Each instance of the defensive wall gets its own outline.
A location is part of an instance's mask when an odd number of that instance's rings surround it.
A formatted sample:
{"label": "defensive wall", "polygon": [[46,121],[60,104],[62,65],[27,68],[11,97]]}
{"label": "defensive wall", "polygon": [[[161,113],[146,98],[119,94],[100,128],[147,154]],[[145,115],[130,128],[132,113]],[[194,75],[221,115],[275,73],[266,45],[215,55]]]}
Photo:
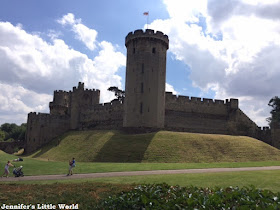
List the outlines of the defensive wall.
{"label": "defensive wall", "polygon": [[[77,121],[77,126],[73,130],[104,129],[122,129],[124,112],[124,106],[123,102],[116,99],[108,103],[99,104],[99,90],[87,90],[80,86],[80,88],[74,88],[73,92],[59,91],[54,91],[54,100],[50,104],[50,114],[32,112],[28,114],[27,131],[26,135],[25,150],[28,153],[37,149],[51,140],[68,131],[73,129],[71,126],[73,115]],[[166,91],[165,98],[165,129],[166,130],[204,133],[238,135],[242,135],[254,137],[280,149],[280,145],[278,138],[280,135],[280,125],[276,125],[271,129],[267,127],[260,128],[245,114],[239,108],[237,99],[216,100],[204,98],[183,96],[178,96]],[[60,108],[64,106],[65,112],[59,112],[55,106]],[[73,103],[77,103],[74,110]],[[73,93],[78,95],[73,98]],[[73,102],[73,99],[80,101]]]}
{"label": "defensive wall", "polygon": [[93,106],[89,109],[82,111],[81,116],[79,127],[80,130],[93,129],[118,129],[122,128],[123,122],[123,111],[124,113],[123,105],[122,101],[117,100],[113,100],[113,101],[109,103],[97,104]]}
{"label": "defensive wall", "polygon": [[24,148],[25,146],[23,141],[13,141],[11,142],[0,142],[0,150],[1,150],[7,153],[11,154],[18,151],[18,149]]}
{"label": "defensive wall", "polygon": [[43,113],[38,113],[32,112],[28,114],[27,129],[25,143],[25,152],[29,153],[41,147],[41,146],[46,144],[53,139],[64,133],[70,129],[70,120],[69,116],[65,115],[54,115]]}
{"label": "defensive wall", "polygon": [[270,135],[270,129],[258,127],[250,118],[239,109],[238,104],[238,99],[231,99],[221,100],[204,98],[183,96],[178,96],[174,95],[170,92],[166,92],[165,99],[165,129],[171,130],[192,132],[224,134],[250,136],[258,139],[265,140],[265,142],[269,143]]}

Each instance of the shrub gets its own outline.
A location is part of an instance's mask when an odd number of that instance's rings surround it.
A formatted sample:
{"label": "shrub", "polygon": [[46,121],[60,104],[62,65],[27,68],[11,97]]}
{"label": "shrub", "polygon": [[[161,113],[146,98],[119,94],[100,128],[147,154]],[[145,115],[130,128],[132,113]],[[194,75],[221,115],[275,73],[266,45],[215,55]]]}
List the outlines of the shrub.
{"label": "shrub", "polygon": [[170,186],[164,183],[165,184],[141,185],[136,187],[130,191],[111,196],[104,200],[99,204],[98,208],[103,209],[280,209],[280,203],[279,199],[280,193],[276,193],[266,190],[260,190],[253,187],[253,186],[241,188],[237,187],[219,188],[210,189],[210,188],[185,187],[175,186]]}

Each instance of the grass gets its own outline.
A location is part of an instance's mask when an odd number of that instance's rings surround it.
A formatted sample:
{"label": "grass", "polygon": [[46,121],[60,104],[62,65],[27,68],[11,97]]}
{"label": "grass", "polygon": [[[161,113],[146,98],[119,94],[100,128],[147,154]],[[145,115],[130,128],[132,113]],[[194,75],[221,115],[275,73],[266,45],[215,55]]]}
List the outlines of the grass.
{"label": "grass", "polygon": [[266,171],[253,171],[233,172],[229,172],[194,174],[183,174],[161,175],[130,176],[117,177],[97,178],[58,180],[34,181],[17,182],[17,184],[10,182],[0,183],[0,186],[5,185],[24,185],[41,184],[44,189],[44,185],[50,185],[59,183],[62,184],[73,184],[96,183],[124,185],[148,184],[159,183],[166,183],[170,185],[190,186],[203,187],[223,187],[236,186],[241,187],[253,185],[257,188],[270,190],[274,192],[280,192],[280,185],[278,177],[280,176],[280,170],[268,170]]}
{"label": "grass", "polygon": [[28,157],[46,159],[57,161],[67,161],[74,157],[80,162],[104,162],[127,163],[200,163],[223,162],[242,162],[265,161],[280,161],[280,151],[273,147],[253,138],[242,136],[234,136],[210,134],[199,134],[178,132],[162,131],[154,133],[132,135],[110,130],[111,131],[75,131],[69,132],[62,136],[54,140],[33,154]]}
{"label": "grass", "polygon": [[[78,204],[80,209],[93,209],[89,208],[96,205],[99,200],[108,197],[109,195],[118,193],[122,191],[126,191],[132,188],[132,185],[128,185],[93,183],[66,184],[56,183],[49,185],[44,185],[44,186],[36,184],[26,185],[13,185],[15,184],[6,185],[0,184],[0,203],[8,205],[11,204],[24,204],[29,205],[29,204],[37,206],[37,204],[51,204],[55,205],[60,204]],[[45,210],[46,208],[40,208]]]}
{"label": "grass", "polygon": [[243,187],[253,185],[257,188],[270,190],[274,192],[280,192],[280,183],[276,177],[280,177],[280,171],[246,171],[248,172],[217,173],[195,174],[156,175],[123,177],[100,178],[83,180],[51,181],[28,181],[28,182],[13,184],[15,183],[6,184],[0,183],[0,203],[11,204],[16,204],[21,203],[26,204],[49,203],[55,204],[60,203],[73,204],[79,204],[79,209],[89,209],[103,199],[118,193],[121,191],[127,191],[139,184],[147,184],[162,183],[164,182],[170,185],[193,186],[207,188],[221,187],[225,188],[231,186]]}
{"label": "grass", "polygon": [[[275,166],[280,165],[280,161],[271,161],[249,162],[233,162],[211,163],[103,163],[85,162],[81,162],[77,161],[77,165],[74,170],[74,173],[89,173],[106,172],[129,171],[161,170],[191,169],[206,168],[219,168],[223,167],[236,168],[240,167]],[[13,162],[11,163],[17,166],[23,165],[23,170],[25,175],[41,175],[62,174],[66,174],[68,169],[68,162],[54,161],[50,161],[42,159],[38,159],[27,157],[23,157],[24,161],[20,162]],[[10,155],[0,151],[0,165],[4,167],[7,160],[14,160],[18,156]]]}

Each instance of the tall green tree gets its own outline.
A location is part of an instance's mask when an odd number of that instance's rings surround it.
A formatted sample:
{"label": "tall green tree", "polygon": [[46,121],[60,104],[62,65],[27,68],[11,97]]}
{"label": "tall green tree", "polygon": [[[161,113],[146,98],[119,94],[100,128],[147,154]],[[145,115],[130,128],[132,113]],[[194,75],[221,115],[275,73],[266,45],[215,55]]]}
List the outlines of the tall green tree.
{"label": "tall green tree", "polygon": [[272,124],[272,123],[276,122],[280,123],[280,98],[278,96],[274,96],[276,97],[271,98],[268,104],[268,105],[273,108],[272,109],[270,112],[271,115],[268,119],[267,117],[267,122],[268,120],[270,127]]}

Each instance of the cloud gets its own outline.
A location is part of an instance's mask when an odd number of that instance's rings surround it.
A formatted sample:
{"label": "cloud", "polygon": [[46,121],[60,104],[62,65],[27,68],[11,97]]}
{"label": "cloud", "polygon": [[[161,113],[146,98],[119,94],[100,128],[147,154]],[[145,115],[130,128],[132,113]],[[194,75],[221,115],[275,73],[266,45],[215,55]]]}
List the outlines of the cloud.
{"label": "cloud", "polygon": [[[27,113],[31,111],[42,112],[49,112],[48,105],[52,98],[53,91],[58,89],[68,91],[80,81],[85,82],[86,88],[95,88],[101,90],[101,102],[105,102],[109,101],[115,96],[106,89],[111,86],[117,86],[121,87],[121,77],[117,75],[118,70],[125,65],[126,58],[122,53],[117,51],[116,47],[112,43],[105,41],[95,43],[99,48],[98,55],[91,59],[86,55],[68,46],[62,39],[58,39],[57,36],[53,36],[52,42],[46,42],[39,34],[35,35],[27,32],[19,26],[15,26],[8,22],[0,22],[0,85],[1,92],[0,95],[1,103],[0,108],[1,118],[0,123],[16,121],[18,123],[25,122]],[[79,21],[68,18],[64,22]]]}
{"label": "cloud", "polygon": [[75,18],[74,14],[70,13],[66,14],[60,19],[56,21],[62,25],[70,25],[72,28],[72,30],[75,34],[77,39],[84,43],[87,47],[89,49],[92,51],[95,50],[96,46],[97,31],[93,29],[91,29],[81,23],[81,19],[75,19]]}
{"label": "cloud", "polygon": [[178,95],[180,93],[176,91],[173,86],[167,83],[166,84],[166,92],[171,92],[175,95]]}
{"label": "cloud", "polygon": [[21,86],[16,84],[12,85],[0,83],[0,90],[1,88],[0,97],[0,113],[1,117],[0,121],[0,125],[6,122],[20,124],[27,121],[27,113],[32,112],[36,110],[39,112],[46,112],[48,109],[48,105],[47,101],[52,101],[52,95],[36,93],[36,92],[26,89]]}
{"label": "cloud", "polygon": [[270,98],[280,93],[280,89],[277,84],[277,78],[280,78],[279,68],[280,25],[279,18],[279,14],[280,1],[272,0],[271,1],[231,0],[226,1],[212,0],[204,1],[199,3],[195,1],[178,1],[164,0],[170,17],[165,20],[155,20],[149,25],[156,30],[160,30],[169,35],[170,45],[169,51],[176,56],[175,58],[187,64],[190,69],[190,78],[194,87],[199,87],[203,93],[209,90],[214,91],[217,98],[239,98],[241,109],[260,125],[267,125],[265,118],[269,116],[269,112],[267,104]]}

